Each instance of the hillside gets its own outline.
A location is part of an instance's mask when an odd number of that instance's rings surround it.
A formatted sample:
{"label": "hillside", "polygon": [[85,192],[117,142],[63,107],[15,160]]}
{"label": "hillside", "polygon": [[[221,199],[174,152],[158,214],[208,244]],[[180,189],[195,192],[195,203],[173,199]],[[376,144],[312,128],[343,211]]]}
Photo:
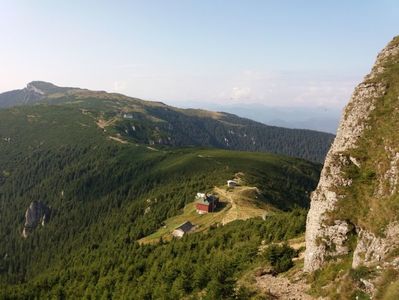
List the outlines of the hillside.
{"label": "hillside", "polygon": [[308,130],[289,129],[267,125],[226,113],[194,109],[181,109],[169,106],[159,102],[146,101],[117,94],[73,88],[58,87],[49,83],[37,81],[29,83],[25,89],[0,94],[0,107],[7,107],[25,104],[37,104],[55,106],[73,110],[91,117],[99,126],[115,138],[151,146],[168,147],[212,147],[233,150],[268,152],[302,158],[317,162],[323,161],[334,136],[330,134]]}
{"label": "hillside", "polygon": [[[55,98],[60,104],[43,104],[31,106],[18,106],[0,111],[0,209],[2,213],[0,224],[0,298],[13,295],[12,298],[52,297],[82,298],[87,293],[101,297],[106,294],[118,299],[128,292],[150,293],[151,289],[144,290],[140,282],[147,280],[149,285],[152,280],[151,267],[142,265],[148,252],[163,253],[166,260],[172,245],[138,246],[136,241],[155,232],[160,228],[165,220],[182,213],[185,206],[192,202],[197,192],[210,192],[216,186],[222,186],[237,173],[243,173],[245,182],[252,187],[258,187],[263,206],[272,207],[274,211],[289,211],[295,207],[309,207],[309,191],[315,188],[321,165],[302,160],[270,154],[212,149],[161,147],[154,145],[138,144],[134,139],[119,135],[117,130],[109,126],[98,126],[99,115],[104,118],[103,111],[98,112],[100,105],[110,105],[105,101],[84,101],[68,105],[65,98]],[[25,213],[35,200],[51,210],[50,218],[35,228],[29,228],[26,240],[22,236],[25,220]],[[290,227],[282,230],[276,240],[303,231],[303,218],[293,222]],[[213,243],[207,234],[197,233],[192,238],[200,243]],[[242,226],[233,224],[229,227],[215,229],[218,236]],[[254,232],[257,226],[265,226],[261,220],[243,225]],[[270,222],[279,222],[280,218],[285,218],[285,212],[275,216]],[[233,247],[228,238],[223,247]],[[207,283],[202,280],[198,287],[204,289]],[[95,285],[97,292],[90,290],[87,285]],[[130,278],[120,279],[119,271]],[[168,280],[177,279],[180,275],[176,273]],[[165,288],[170,288],[171,283],[164,282]],[[268,235],[271,229],[265,229],[264,235]],[[185,242],[175,242],[185,248]],[[210,287],[209,292],[217,290]],[[262,238],[256,234],[255,239]]]}
{"label": "hillside", "polygon": [[[399,201],[398,185],[399,171],[399,121],[398,117],[399,103],[399,37],[396,37],[381,51],[371,72],[356,88],[346,108],[339,127],[337,136],[327,156],[318,187],[313,194],[306,229],[306,243],[305,270],[313,273],[312,289],[315,294],[331,298],[362,299],[399,299],[399,273],[398,266],[399,232],[398,219],[399,213],[398,207]],[[334,288],[327,285],[334,280]]]}

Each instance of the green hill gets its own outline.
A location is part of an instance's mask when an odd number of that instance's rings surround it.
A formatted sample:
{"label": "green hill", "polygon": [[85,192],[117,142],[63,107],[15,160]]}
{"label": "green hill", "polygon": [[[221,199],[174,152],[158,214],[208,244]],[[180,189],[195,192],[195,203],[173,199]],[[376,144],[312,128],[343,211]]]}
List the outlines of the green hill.
{"label": "green hill", "polygon": [[181,109],[169,106],[159,102],[146,101],[117,94],[91,91],[82,89],[58,87],[49,83],[37,81],[31,83],[24,89],[0,94],[0,107],[7,107],[24,104],[41,104],[62,106],[58,109],[69,109],[88,116],[111,135],[117,138],[151,146],[170,147],[212,147],[233,150],[268,152],[302,158],[313,161],[322,162],[334,137],[330,134],[308,130],[290,129],[270,126],[230,114],[194,109]]}
{"label": "green hill", "polygon": [[[250,186],[257,187],[264,205],[273,206],[275,211],[290,210],[295,207],[309,207],[308,193],[316,187],[321,165],[301,160],[272,154],[211,149],[163,147],[138,144],[136,139],[119,134],[116,127],[98,125],[99,117],[109,120],[115,116],[106,117],[106,111],[99,108],[112,105],[105,100],[79,100],[75,100],[69,105],[66,98],[55,98],[56,105],[45,104],[30,106],[19,106],[0,111],[0,240],[0,298],[11,296],[19,298],[52,297],[82,298],[91,285],[98,286],[98,292],[91,294],[116,298],[122,295],[125,288],[131,293],[142,291],[140,280],[151,281],[150,269],[141,266],[150,251],[170,251],[170,246],[141,246],[136,241],[155,232],[166,219],[180,214],[185,206],[191,202],[198,191],[210,191],[216,186],[222,186],[238,172],[244,173],[244,180]],[[51,208],[51,220],[43,227],[39,225],[25,240],[21,237],[25,212],[32,201],[41,201]],[[212,241],[200,232],[191,237],[202,245]],[[253,232],[264,223],[247,221]],[[118,272],[129,274],[129,284],[119,278]],[[291,237],[302,229],[292,229]],[[186,244],[182,241],[176,243],[185,249]],[[301,224],[293,223],[294,228],[302,228]],[[222,233],[230,227],[216,229]],[[129,261],[131,257],[137,257],[137,262]],[[205,289],[204,282],[197,286]],[[265,229],[264,236],[272,229]],[[227,238],[226,243],[233,242]],[[262,238],[257,234],[256,239]]]}

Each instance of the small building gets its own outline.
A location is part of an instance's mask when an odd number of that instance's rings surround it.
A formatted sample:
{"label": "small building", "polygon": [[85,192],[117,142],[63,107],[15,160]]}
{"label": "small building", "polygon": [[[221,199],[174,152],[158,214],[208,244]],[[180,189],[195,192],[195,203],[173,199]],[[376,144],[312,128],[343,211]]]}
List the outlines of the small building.
{"label": "small building", "polygon": [[202,214],[213,212],[215,211],[218,205],[219,200],[216,196],[212,195],[209,195],[205,194],[204,197],[198,198],[197,197],[198,200],[196,202],[196,209],[197,213]]}
{"label": "small building", "polygon": [[227,180],[227,186],[230,187],[235,187],[239,184],[234,180]]}
{"label": "small building", "polygon": [[196,199],[200,199],[205,198],[206,194],[204,193],[200,193],[199,191],[196,195]]}
{"label": "small building", "polygon": [[124,113],[123,116],[124,119],[133,119],[133,114],[129,113]]}
{"label": "small building", "polygon": [[194,228],[194,226],[191,222],[187,221],[186,222],[182,224],[173,231],[172,234],[174,237],[179,238],[183,237],[183,236]]}

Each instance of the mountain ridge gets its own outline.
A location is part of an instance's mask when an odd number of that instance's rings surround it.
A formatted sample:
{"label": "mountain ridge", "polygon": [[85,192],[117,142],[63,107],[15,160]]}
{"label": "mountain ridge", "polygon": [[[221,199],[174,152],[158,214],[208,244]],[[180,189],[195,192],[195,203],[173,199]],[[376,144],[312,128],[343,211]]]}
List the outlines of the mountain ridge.
{"label": "mountain ridge", "polygon": [[119,139],[136,142],[153,146],[174,146],[178,147],[195,146],[212,147],[235,150],[269,152],[303,158],[314,161],[322,162],[335,135],[316,131],[296,129],[288,129],[265,124],[224,112],[216,112],[200,109],[185,109],[169,106],[161,102],[143,100],[116,93],[108,93],[104,91],[91,91],[86,89],[61,87],[45,82],[35,81],[28,84],[27,88],[0,94],[0,104],[9,108],[28,104],[35,105],[47,105],[53,109],[64,107],[76,108],[92,116],[98,124],[107,124],[106,128],[101,128],[117,135]]}

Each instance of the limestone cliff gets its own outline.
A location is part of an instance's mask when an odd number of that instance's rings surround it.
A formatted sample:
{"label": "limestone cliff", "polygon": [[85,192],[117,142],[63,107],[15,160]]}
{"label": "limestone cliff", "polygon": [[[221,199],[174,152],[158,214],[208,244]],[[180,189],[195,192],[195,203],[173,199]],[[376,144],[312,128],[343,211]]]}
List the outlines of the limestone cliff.
{"label": "limestone cliff", "polygon": [[307,217],[306,236],[305,271],[313,271],[321,267],[326,260],[342,255],[353,254],[352,267],[363,265],[372,266],[390,265],[394,267],[397,263],[392,255],[392,251],[399,249],[399,227],[398,223],[399,201],[398,189],[399,173],[399,37],[395,37],[380,53],[370,74],[365,77],[363,82],[356,87],[343,115],[335,140],[326,158],[318,186],[311,196],[311,206]]}
{"label": "limestone cliff", "polygon": [[50,216],[51,212],[50,208],[43,203],[39,201],[33,201],[27,209],[25,213],[25,221],[24,228],[22,233],[22,237],[27,238],[30,233],[40,224],[43,226],[49,221]]}

